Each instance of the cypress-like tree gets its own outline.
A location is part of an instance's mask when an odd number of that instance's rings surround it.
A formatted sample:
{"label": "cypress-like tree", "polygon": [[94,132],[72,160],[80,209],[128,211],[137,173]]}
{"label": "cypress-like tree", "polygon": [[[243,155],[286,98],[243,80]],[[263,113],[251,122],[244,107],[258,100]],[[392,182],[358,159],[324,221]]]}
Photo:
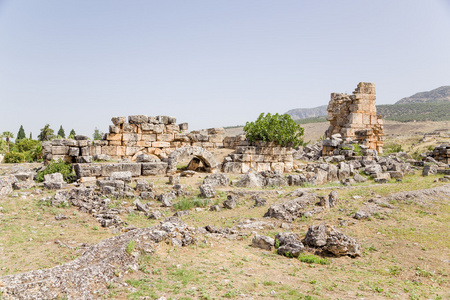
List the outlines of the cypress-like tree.
{"label": "cypress-like tree", "polygon": [[41,130],[40,134],[38,135],[38,139],[41,141],[48,141],[54,138],[54,130],[50,128],[50,126],[51,125],[47,124]]}
{"label": "cypress-like tree", "polygon": [[65,132],[61,124],[59,131],[58,132],[58,136],[62,137],[60,138],[65,138],[66,136],[65,137]]}
{"label": "cypress-like tree", "polygon": [[70,132],[69,136],[67,137],[70,139],[74,139],[74,137],[76,134],[73,128]]}
{"label": "cypress-like tree", "polygon": [[102,134],[96,126],[94,132],[93,136],[94,140],[101,140]]}
{"label": "cypress-like tree", "polygon": [[32,132],[30,132],[29,139],[32,140]]}
{"label": "cypress-like tree", "polygon": [[26,139],[24,138],[26,138],[25,133],[23,126],[24,125],[21,125],[19,131],[18,131],[16,140]]}

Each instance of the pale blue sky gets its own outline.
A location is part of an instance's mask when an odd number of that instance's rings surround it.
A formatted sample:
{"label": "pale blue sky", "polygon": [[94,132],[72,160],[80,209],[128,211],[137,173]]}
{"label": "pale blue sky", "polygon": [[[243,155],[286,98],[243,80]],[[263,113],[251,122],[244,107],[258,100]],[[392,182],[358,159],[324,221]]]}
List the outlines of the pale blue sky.
{"label": "pale blue sky", "polygon": [[177,116],[178,122],[188,122],[191,129],[236,125],[254,120],[261,112],[282,113],[294,108],[314,107],[328,103],[331,92],[352,92],[358,82],[365,81],[377,83],[377,104],[390,104],[412,94],[450,84],[450,1],[438,0],[316,1],[231,1],[166,1],[38,0],[0,0],[0,132],[8,130],[16,134],[21,125],[35,137],[47,122],[56,130],[63,124],[67,134],[72,127],[79,133],[91,136],[95,127],[107,132],[111,117],[136,114]]}

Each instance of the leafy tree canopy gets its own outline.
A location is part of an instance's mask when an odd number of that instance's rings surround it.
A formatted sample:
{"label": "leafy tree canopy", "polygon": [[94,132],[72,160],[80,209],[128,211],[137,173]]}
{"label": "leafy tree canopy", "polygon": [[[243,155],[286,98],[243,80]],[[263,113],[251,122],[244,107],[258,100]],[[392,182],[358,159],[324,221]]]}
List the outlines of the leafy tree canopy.
{"label": "leafy tree canopy", "polygon": [[265,114],[262,112],[255,122],[247,122],[244,128],[247,140],[251,142],[259,141],[268,142],[274,142],[281,146],[288,146],[297,147],[303,143],[302,137],[304,133],[304,129],[299,125],[295,123],[289,115],[285,114],[281,115],[277,113],[273,115],[269,113]]}

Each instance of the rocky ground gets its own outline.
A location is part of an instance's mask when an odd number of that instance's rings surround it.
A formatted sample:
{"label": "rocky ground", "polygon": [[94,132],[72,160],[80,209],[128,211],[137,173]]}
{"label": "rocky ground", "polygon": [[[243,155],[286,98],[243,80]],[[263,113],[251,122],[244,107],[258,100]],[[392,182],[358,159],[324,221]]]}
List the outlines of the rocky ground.
{"label": "rocky ground", "polygon": [[[248,299],[377,299],[381,298],[442,299],[448,297],[450,252],[448,239],[450,212],[450,185],[437,180],[444,175],[421,176],[418,171],[404,177],[402,182],[391,181],[386,184],[377,184],[372,181],[345,186],[333,183],[315,187],[287,186],[256,188],[214,185],[215,196],[210,198],[200,196],[206,173],[197,173],[192,177],[180,177],[183,192],[169,184],[167,177],[150,177],[139,181],[123,182],[125,198],[110,199],[102,192],[102,183],[82,186],[68,186],[57,192],[44,189],[39,185],[26,190],[11,191],[1,198],[0,272],[0,290],[3,299],[159,299],[212,299],[225,298]],[[155,194],[155,199],[135,199],[143,191]],[[180,192],[164,204],[164,196],[174,191]],[[231,175],[226,178],[235,184],[240,175]]]}
{"label": "rocky ground", "polygon": [[[362,157],[351,156],[353,145],[336,137],[326,142],[339,144],[340,154],[324,158],[316,157],[321,148],[313,143],[293,155],[295,159],[291,173],[281,175],[273,172],[252,172],[243,175],[184,172],[182,176],[160,176],[133,178],[126,172],[118,172],[96,181],[66,185],[57,175],[48,176],[43,184],[31,180],[39,164],[0,165],[0,299],[306,299],[449,299],[450,245],[450,180],[448,163],[439,161],[447,150],[443,147],[431,148],[448,139],[440,130],[397,137],[403,146],[428,151],[428,155],[411,157],[412,152],[377,155],[360,148]],[[213,153],[220,162],[231,150],[221,149]]]}

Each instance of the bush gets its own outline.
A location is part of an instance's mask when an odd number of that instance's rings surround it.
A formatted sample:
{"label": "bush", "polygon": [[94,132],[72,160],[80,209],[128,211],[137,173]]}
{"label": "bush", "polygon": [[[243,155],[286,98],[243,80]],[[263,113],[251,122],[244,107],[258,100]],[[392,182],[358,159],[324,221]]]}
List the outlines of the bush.
{"label": "bush", "polygon": [[389,143],[391,144],[387,144],[384,148],[385,148],[385,152],[386,154],[391,153],[395,153],[402,152],[404,151],[401,144],[395,143]]}
{"label": "bush", "polygon": [[15,152],[8,152],[10,153],[6,153],[4,159],[5,159],[5,163],[21,163],[25,161],[25,156],[23,153]]}
{"label": "bush", "polygon": [[69,183],[73,182],[76,180],[76,176],[72,169],[72,165],[69,163],[65,162],[60,159],[61,160],[50,162],[47,166],[43,171],[39,171],[36,176],[36,181],[41,182],[45,181],[44,180],[44,175],[60,172],[63,176],[64,180],[65,181]]}
{"label": "bush", "polygon": [[266,114],[262,113],[255,122],[247,122],[244,128],[247,140],[251,142],[259,141],[268,142],[274,142],[281,146],[286,146],[297,147],[303,144],[302,137],[304,133],[304,129],[299,125],[295,123],[289,115],[285,114],[281,115],[277,114],[271,115],[270,113]]}

